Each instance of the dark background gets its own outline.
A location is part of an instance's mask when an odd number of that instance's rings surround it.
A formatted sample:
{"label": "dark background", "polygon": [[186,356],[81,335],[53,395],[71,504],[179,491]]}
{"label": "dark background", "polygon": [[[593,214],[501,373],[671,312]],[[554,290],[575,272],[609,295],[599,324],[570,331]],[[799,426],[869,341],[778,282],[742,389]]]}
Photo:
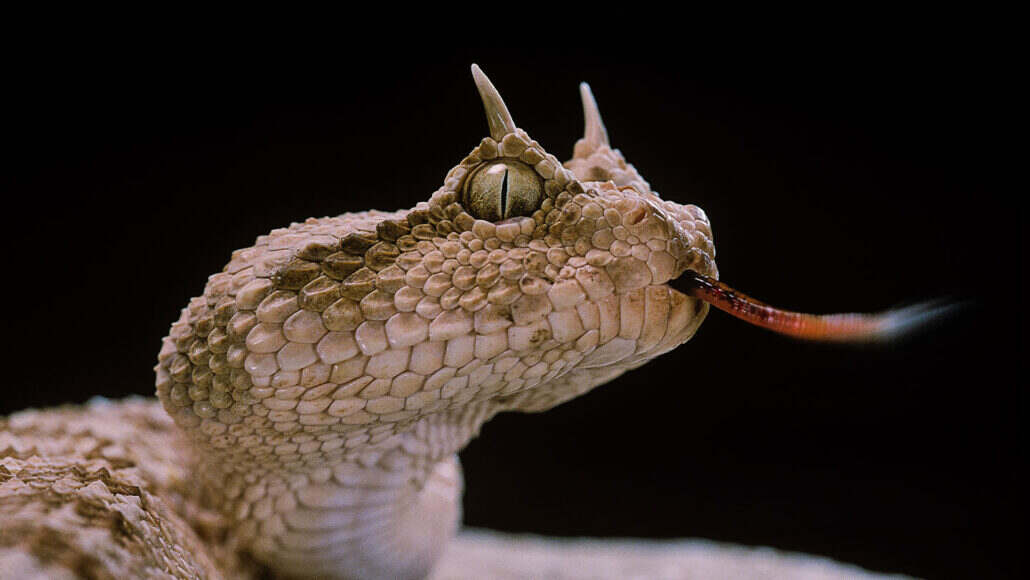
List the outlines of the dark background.
{"label": "dark background", "polygon": [[297,220],[370,208],[395,209],[423,201],[488,130],[467,66],[477,61],[500,89],[517,123],[559,158],[567,158],[583,127],[576,83],[591,82],[613,142],[664,197],[704,207],[712,220],[722,280],[774,305],[816,312],[872,311],[945,296],[965,304],[956,314],[903,341],[872,347],[825,346],[784,339],[713,311],[692,342],[633,373],[544,415],[500,415],[462,455],[466,475],[465,522],[473,526],[564,536],[696,537],[821,554],[876,570],[937,577],[1014,577],[1023,566],[1026,466],[1022,209],[1006,195],[1025,195],[1025,181],[1013,190],[996,183],[1005,165],[1024,166],[1000,140],[1011,128],[1002,71],[992,48],[965,34],[883,38],[872,33],[834,43],[832,33],[819,41],[641,45],[635,50],[560,49],[545,43],[534,49],[427,51],[425,46],[332,48],[300,54],[240,46],[218,51],[191,49],[185,36],[163,48],[105,41],[36,45],[35,61],[8,70],[6,198],[4,384],[0,411],[153,392],[152,370],[160,340],[181,309],[236,248],[249,246],[257,235]]}

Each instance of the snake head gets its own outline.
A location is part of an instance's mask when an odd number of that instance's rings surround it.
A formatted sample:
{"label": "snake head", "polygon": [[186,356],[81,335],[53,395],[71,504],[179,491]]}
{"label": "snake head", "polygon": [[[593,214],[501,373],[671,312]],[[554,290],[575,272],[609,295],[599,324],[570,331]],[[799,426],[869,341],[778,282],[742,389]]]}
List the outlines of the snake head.
{"label": "snake head", "polygon": [[588,85],[580,86],[587,127],[570,160],[563,164],[515,124],[498,92],[475,64],[473,73],[486,113],[491,134],[447,174],[443,187],[406,216],[423,221],[411,230],[420,245],[397,262],[405,269],[408,288],[400,291],[416,299],[430,303],[421,316],[431,318],[428,337],[433,342],[433,327],[452,320],[456,336],[438,335],[436,339],[468,341],[472,358],[458,359],[477,368],[465,382],[460,371],[451,379],[465,385],[460,396],[492,397],[506,408],[539,411],[577,395],[688,340],[703,319],[708,307],[666,285],[687,270],[717,276],[712,235],[707,216],[700,208],[661,199],[617,149],[612,149]]}
{"label": "snake head", "polygon": [[[540,410],[573,397],[688,340],[707,312],[707,306],[666,284],[687,270],[716,275],[709,220],[698,207],[662,200],[609,143],[591,94],[583,87],[587,129],[572,159],[564,165],[515,124],[498,92],[475,65],[472,73],[484,104],[490,132],[445,178],[441,188],[411,209],[392,212],[371,211],[309,220],[259,236],[254,246],[236,251],[223,271],[210,277],[203,296],[193,299],[164,342],[157,369],[159,395],[175,421],[221,452],[256,460],[268,454],[286,453],[282,460],[297,461],[343,453],[407,429],[427,415],[463,409],[475,401],[488,402],[492,412],[505,409]],[[325,431],[346,433],[346,449]]]}
{"label": "snake head", "polygon": [[[203,295],[193,299],[164,341],[157,368],[157,391],[170,415],[230,465],[303,464],[335,461],[412,429],[423,419],[469,412],[478,418],[450,422],[475,428],[497,410],[544,410],[585,392],[689,340],[705,317],[710,304],[775,331],[822,340],[860,340],[884,336],[933,315],[933,310],[910,309],[878,316],[850,315],[816,316],[785,312],[754,301],[719,282],[709,221],[701,208],[661,199],[617,149],[612,149],[589,86],[580,86],[587,128],[564,165],[515,124],[499,93],[474,64],[473,75],[484,105],[490,134],[445,176],[442,187],[411,209],[394,212],[370,211],[306,220],[258,237],[254,246],[236,251],[223,271],[210,277]],[[455,451],[472,435],[468,432],[433,452],[437,456]]]}

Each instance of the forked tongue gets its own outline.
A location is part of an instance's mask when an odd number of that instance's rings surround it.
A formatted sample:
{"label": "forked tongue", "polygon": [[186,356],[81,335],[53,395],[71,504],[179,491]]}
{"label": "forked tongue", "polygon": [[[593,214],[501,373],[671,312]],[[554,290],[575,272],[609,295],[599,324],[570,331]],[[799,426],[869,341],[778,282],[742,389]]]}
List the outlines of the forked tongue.
{"label": "forked tongue", "polygon": [[849,342],[853,343],[881,341],[897,337],[953,309],[955,305],[944,302],[930,302],[874,314],[851,313],[818,315],[781,310],[754,299],[715,279],[687,270],[682,276],[669,282],[676,289],[747,322],[791,337],[824,342]]}

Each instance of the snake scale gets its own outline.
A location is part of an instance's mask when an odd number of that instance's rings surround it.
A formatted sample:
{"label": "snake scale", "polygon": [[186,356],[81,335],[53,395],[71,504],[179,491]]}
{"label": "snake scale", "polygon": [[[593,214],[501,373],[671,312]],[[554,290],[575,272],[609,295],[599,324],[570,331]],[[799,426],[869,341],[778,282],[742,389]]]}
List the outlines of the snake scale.
{"label": "snake scale", "polygon": [[258,237],[254,246],[236,251],[173,325],[158,354],[156,389],[163,410],[146,402],[91,406],[89,417],[74,409],[20,413],[0,422],[0,570],[47,577],[251,577],[269,569],[284,577],[419,578],[426,576],[459,526],[462,479],[456,455],[491,417],[503,411],[541,412],[609,381],[690,340],[712,306],[778,332],[816,340],[869,340],[891,335],[929,315],[924,308],[874,315],[815,316],[782,311],[748,298],[719,282],[710,222],[701,208],[661,199],[609,141],[590,88],[580,85],[587,127],[570,160],[562,164],[514,123],[500,95],[478,67],[471,70],[484,105],[490,134],[444,177],[443,186],[409,210],[360,212],[307,220]]}

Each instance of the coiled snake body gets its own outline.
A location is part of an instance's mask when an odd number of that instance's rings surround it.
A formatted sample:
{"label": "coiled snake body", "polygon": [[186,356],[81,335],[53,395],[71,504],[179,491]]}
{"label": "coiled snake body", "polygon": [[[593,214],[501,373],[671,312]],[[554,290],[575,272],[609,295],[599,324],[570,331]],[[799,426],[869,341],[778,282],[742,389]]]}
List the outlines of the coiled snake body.
{"label": "coiled snake body", "polygon": [[[542,411],[582,394],[684,343],[694,334],[712,304],[779,331],[812,338],[851,339],[881,336],[901,326],[901,316],[818,317],[782,312],[743,297],[718,283],[711,229],[702,209],[662,199],[610,143],[588,86],[581,85],[587,130],[564,165],[514,124],[499,94],[476,66],[472,71],[486,110],[490,134],[447,174],[441,187],[411,209],[391,213],[372,211],[309,220],[260,236],[253,247],[234,252],[223,271],[210,277],[202,295],[192,300],[164,340],[156,367],[158,399],[183,434],[158,446],[127,434],[172,429],[154,407],[140,403],[119,409],[109,424],[76,430],[80,418],[71,411],[45,419],[27,413],[3,422],[9,461],[0,465],[0,511],[10,519],[0,538],[0,561],[32,568],[14,556],[21,552],[89,575],[115,571],[176,576],[245,575],[262,564],[283,575],[360,578],[419,578],[427,575],[459,524],[461,477],[456,454],[493,415],[506,410]],[[122,529],[121,543],[91,556],[85,536],[38,523],[63,511],[83,530],[101,528],[106,538]],[[55,537],[64,537],[65,551],[47,552]]]}

